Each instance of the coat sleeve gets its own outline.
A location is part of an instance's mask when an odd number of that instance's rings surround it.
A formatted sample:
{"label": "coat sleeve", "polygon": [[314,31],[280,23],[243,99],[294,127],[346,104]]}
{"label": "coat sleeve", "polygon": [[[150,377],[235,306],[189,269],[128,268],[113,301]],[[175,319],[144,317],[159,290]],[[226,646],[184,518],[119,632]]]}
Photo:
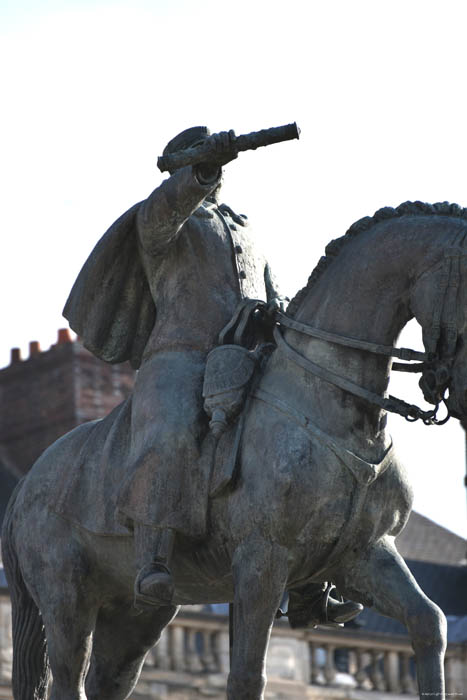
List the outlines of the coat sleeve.
{"label": "coat sleeve", "polygon": [[152,193],[140,206],[137,217],[137,227],[139,239],[144,250],[151,255],[161,255],[176,239],[184,223],[189,217],[201,204],[206,197],[218,186],[220,178],[216,178],[207,184],[202,184],[196,174],[196,170],[191,165],[176,171],[157,188]]}

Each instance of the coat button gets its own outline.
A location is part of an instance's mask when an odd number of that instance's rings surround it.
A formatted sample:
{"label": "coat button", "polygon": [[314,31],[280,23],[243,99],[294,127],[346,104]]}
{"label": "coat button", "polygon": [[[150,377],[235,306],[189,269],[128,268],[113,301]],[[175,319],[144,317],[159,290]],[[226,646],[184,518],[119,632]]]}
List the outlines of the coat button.
{"label": "coat button", "polygon": [[246,275],[247,276],[245,271],[240,269],[239,274],[240,279],[246,279]]}
{"label": "coat button", "polygon": [[239,245],[235,245],[235,252],[238,256],[239,255],[243,253],[243,250],[241,246]]}
{"label": "coat button", "polygon": [[236,225],[234,224],[229,224],[229,228],[234,231],[238,230],[237,229]]}

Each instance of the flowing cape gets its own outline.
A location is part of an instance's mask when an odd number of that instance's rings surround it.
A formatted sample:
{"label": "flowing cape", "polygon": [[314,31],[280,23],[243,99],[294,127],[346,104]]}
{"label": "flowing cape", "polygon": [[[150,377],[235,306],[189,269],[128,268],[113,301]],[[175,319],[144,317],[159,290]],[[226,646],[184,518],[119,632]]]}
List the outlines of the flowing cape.
{"label": "flowing cape", "polygon": [[138,203],[121,216],[101,238],[91,253],[76,279],[64,308],[63,314],[86,348],[99,358],[110,363],[118,363],[128,360],[135,369],[139,368],[144,349],[155,322],[156,310],[139,254],[136,230],[136,216],[140,204]]}

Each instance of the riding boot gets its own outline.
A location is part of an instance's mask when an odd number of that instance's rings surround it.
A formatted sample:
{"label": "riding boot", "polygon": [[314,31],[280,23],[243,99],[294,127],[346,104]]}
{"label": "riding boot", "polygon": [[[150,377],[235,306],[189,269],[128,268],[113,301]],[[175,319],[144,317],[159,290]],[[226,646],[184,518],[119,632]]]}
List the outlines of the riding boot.
{"label": "riding boot", "polygon": [[171,604],[174,590],[170,566],[175,537],[175,532],[171,529],[160,530],[136,523],[135,530],[135,541],[137,557],[140,568],[136,577],[134,586],[135,598],[135,606],[141,608],[149,606],[166,606]]}
{"label": "riding boot", "polygon": [[363,606],[360,604],[350,600],[346,601],[339,601],[330,595],[327,603],[326,614],[328,622],[340,624],[346,623],[352,620],[363,611]]}
{"label": "riding boot", "polygon": [[295,589],[289,592],[288,617],[290,626],[294,629],[312,627],[322,624],[336,624],[341,625],[354,619],[363,609],[362,605],[353,601],[345,601],[339,600],[331,595],[334,586],[326,584],[311,583],[299,589]]}

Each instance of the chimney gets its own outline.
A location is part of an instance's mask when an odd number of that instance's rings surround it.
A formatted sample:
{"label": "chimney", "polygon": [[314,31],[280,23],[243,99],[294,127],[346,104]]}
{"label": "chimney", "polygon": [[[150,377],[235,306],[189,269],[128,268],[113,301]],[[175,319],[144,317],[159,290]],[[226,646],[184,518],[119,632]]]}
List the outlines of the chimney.
{"label": "chimney", "polygon": [[72,342],[69,329],[67,328],[63,328],[58,330],[58,336],[57,345],[65,344],[68,343]]}
{"label": "chimney", "polygon": [[41,351],[39,342],[37,341],[30,341],[29,346],[29,353],[30,357],[34,356],[35,355],[40,354]]}
{"label": "chimney", "polygon": [[16,363],[21,362],[22,358],[21,357],[21,349],[16,347],[11,349],[11,364],[15,364]]}

